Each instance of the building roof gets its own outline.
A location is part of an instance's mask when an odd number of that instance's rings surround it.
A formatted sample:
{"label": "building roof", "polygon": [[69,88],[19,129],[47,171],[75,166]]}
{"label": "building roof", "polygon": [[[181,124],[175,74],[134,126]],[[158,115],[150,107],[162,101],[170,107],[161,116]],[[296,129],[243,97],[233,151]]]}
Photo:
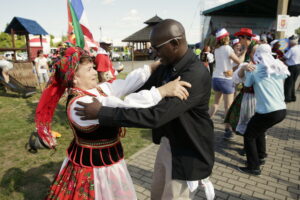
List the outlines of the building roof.
{"label": "building roof", "polygon": [[154,25],[155,25],[161,21],[162,21],[162,19],[156,15],[156,16],[153,17],[145,22],[144,23],[149,25],[145,27],[134,33],[121,41],[124,42],[149,42],[150,40],[150,33]]}
{"label": "building roof", "polygon": [[10,34],[12,29],[14,30],[16,34],[22,35],[26,34],[41,35],[48,35],[48,34],[36,21],[19,17],[14,17],[8,26],[6,27],[5,32],[6,33]]}
{"label": "building roof", "polygon": [[[278,0],[235,0],[230,2],[229,2],[213,8],[203,11],[203,15],[210,16],[230,16],[251,17],[270,17],[275,18],[277,15],[277,6]],[[288,15],[292,16],[296,16],[300,15],[300,0],[290,0],[289,3],[288,11]]]}
{"label": "building roof", "polygon": [[149,25],[152,24],[156,24],[160,22],[161,20],[162,22],[162,18],[161,18],[156,15],[155,16],[144,22],[144,23]]}

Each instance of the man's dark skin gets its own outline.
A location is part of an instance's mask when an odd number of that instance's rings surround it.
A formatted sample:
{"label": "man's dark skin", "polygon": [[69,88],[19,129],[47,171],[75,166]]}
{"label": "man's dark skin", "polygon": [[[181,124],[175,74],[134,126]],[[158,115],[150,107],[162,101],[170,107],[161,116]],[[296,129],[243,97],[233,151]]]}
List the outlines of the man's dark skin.
{"label": "man's dark skin", "polygon": [[[158,24],[152,31],[150,37],[151,46],[157,51],[157,55],[160,59],[161,63],[166,66],[171,64],[172,65],[176,64],[185,54],[187,51],[188,47],[187,43],[185,39],[184,30],[181,24],[173,20],[169,20],[162,24]],[[75,107],[76,115],[81,116],[81,120],[89,120],[98,118],[98,113],[102,106],[100,102],[94,98],[92,103],[76,102],[84,108]],[[155,47],[171,39],[177,37],[182,37],[182,39],[174,39],[158,48]],[[169,27],[168,28],[167,32],[165,27]]]}
{"label": "man's dark skin", "polygon": [[107,44],[107,43],[100,42],[100,47],[104,49],[105,51],[110,52],[111,50],[111,44]]}

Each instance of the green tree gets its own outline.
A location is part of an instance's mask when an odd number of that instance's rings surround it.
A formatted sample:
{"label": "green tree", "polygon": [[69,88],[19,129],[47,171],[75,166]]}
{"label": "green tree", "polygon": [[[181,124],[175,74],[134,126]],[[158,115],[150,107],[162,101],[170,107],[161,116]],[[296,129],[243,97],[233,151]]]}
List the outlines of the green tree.
{"label": "green tree", "polygon": [[[12,42],[11,35],[4,32],[1,32],[0,35],[0,48],[12,48]],[[17,35],[15,38],[15,44],[16,48],[25,48],[26,46],[25,36],[21,35]]]}
{"label": "green tree", "polygon": [[12,45],[11,36],[9,34],[2,32],[0,34],[0,48],[7,48],[12,47]]}
{"label": "green tree", "polygon": [[62,42],[66,41],[68,39],[66,35],[62,35]]}
{"label": "green tree", "polygon": [[51,33],[50,36],[50,46],[53,47],[54,46],[53,39],[55,38]]}
{"label": "green tree", "polygon": [[300,26],[299,28],[295,30],[295,32],[299,37],[300,35]]}

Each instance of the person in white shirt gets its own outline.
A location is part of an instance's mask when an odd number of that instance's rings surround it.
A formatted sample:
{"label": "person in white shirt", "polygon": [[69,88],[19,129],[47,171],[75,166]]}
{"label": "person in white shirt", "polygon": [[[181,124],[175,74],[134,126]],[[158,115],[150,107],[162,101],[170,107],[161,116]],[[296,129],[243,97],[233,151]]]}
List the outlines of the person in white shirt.
{"label": "person in white shirt", "polygon": [[[48,82],[49,80],[49,74],[48,76],[49,71],[49,67],[47,62],[47,58],[44,57],[43,50],[38,50],[37,55],[37,56],[34,61],[35,65],[35,69],[37,73],[40,85]],[[43,85],[42,88],[44,87]]]}
{"label": "person in white shirt", "polygon": [[[239,65],[240,61],[229,44],[230,39],[229,34],[226,29],[223,28],[216,32],[217,46],[214,53],[215,55],[215,63],[216,61],[215,69],[213,75],[212,83],[215,96],[213,105],[210,108],[209,114],[212,118],[217,111],[222,97],[224,98],[225,117],[229,107],[233,102],[235,87],[234,89],[234,84],[232,80],[233,68],[233,62]],[[225,123],[225,132],[232,132],[230,125],[227,123]]]}
{"label": "person in white shirt", "polygon": [[2,75],[5,82],[8,83],[9,83],[9,73],[8,75],[9,70],[13,69],[13,64],[10,62],[6,60],[4,56],[0,55],[0,63],[1,75]]}
{"label": "person in white shirt", "polygon": [[298,37],[293,35],[289,39],[289,44],[290,48],[284,55],[285,62],[291,75],[285,80],[284,86],[285,102],[287,103],[296,101],[295,89],[295,85],[299,74],[300,74],[300,46],[298,43],[299,38]]}
{"label": "person in white shirt", "polygon": [[[70,47],[65,52],[64,57],[54,65],[56,69],[50,80],[49,85],[44,91],[42,95],[36,111],[36,126],[39,136],[45,144],[51,148],[56,147],[56,142],[52,135],[50,126],[55,108],[59,100],[66,89],[70,89],[67,101],[67,116],[70,126],[73,130],[74,138],[67,151],[67,157],[64,161],[61,168],[52,185],[46,199],[80,199],[85,194],[87,200],[112,200],[116,199],[125,200],[137,200],[132,181],[125,164],[123,151],[120,139],[125,134],[120,127],[109,127],[101,126],[98,120],[81,120],[75,113],[74,107],[77,101],[89,103],[96,99],[104,105],[112,107],[137,107],[142,108],[154,106],[163,98],[169,96],[176,96],[182,99],[187,99],[188,93],[184,86],[190,87],[189,83],[177,79],[166,84],[158,88],[153,87],[149,90],[143,90],[137,93],[132,93],[142,86],[160,63],[159,62],[134,70],[127,76],[125,80],[116,80],[111,83],[105,82],[98,84],[98,75],[91,58],[81,49],[77,47]],[[125,96],[124,100],[119,99]]]}

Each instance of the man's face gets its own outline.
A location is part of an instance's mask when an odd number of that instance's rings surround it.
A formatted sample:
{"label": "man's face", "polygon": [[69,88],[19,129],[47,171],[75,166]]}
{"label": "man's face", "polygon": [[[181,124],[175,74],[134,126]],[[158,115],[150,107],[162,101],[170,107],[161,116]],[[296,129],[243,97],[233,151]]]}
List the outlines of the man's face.
{"label": "man's face", "polygon": [[100,47],[101,47],[108,52],[111,51],[111,44],[101,43],[100,42]]}
{"label": "man's face", "polygon": [[162,64],[165,65],[173,64],[176,58],[176,53],[175,55],[176,49],[172,43],[175,39],[169,38],[171,39],[164,39],[164,40],[158,37],[155,37],[155,35],[153,35],[150,40],[152,48],[157,52],[157,55],[160,59]]}

